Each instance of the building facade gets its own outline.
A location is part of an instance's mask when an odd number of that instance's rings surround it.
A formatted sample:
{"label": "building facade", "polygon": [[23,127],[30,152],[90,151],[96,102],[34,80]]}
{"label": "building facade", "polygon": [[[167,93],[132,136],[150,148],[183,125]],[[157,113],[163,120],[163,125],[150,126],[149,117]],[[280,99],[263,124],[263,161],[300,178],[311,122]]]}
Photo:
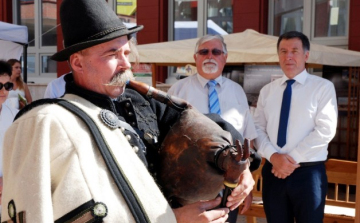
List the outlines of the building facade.
{"label": "building facade", "polygon": [[[258,0],[251,1],[241,0],[114,0],[108,0],[108,4],[116,11],[124,22],[141,24],[145,26],[144,30],[137,34],[138,44],[144,44],[198,37],[208,33],[230,33],[241,32],[247,29],[252,29],[261,33],[278,36],[285,31],[294,29],[305,33],[312,42],[351,50],[360,51],[360,24],[360,7],[360,1],[356,0]],[[0,0],[0,21],[28,26],[29,33],[28,64],[28,80],[37,83],[45,83],[57,76],[70,70],[66,63],[55,63],[48,58],[58,50],[62,49],[62,36],[58,13],[61,0]],[[158,80],[163,82],[166,77],[167,69],[159,70]]]}
{"label": "building facade", "polygon": [[[214,0],[106,0],[124,22],[130,25],[135,23],[144,25],[144,29],[136,35],[139,44],[153,43],[199,37],[208,33],[226,34],[240,32],[250,29],[263,33],[277,36],[289,30],[295,30],[304,32],[312,42],[356,51],[360,51],[360,4],[360,0]],[[28,81],[36,83],[45,84],[54,78],[70,71],[68,64],[64,62],[57,62],[50,60],[50,56],[59,50],[63,49],[63,38],[58,13],[62,0],[0,0],[0,21],[28,26],[29,42],[27,57],[28,64],[27,69]],[[338,132],[331,146],[331,156],[351,160],[357,160],[358,132],[359,119],[358,114],[360,101],[357,96],[359,81],[358,68],[334,67],[325,66],[311,71],[325,77],[340,74],[340,78],[348,84],[344,85],[341,81],[337,89],[339,102],[344,103],[344,107],[340,109],[339,116]],[[172,71],[172,68],[161,67],[156,70],[156,80],[163,83]],[[354,99],[355,103],[350,105]]]}

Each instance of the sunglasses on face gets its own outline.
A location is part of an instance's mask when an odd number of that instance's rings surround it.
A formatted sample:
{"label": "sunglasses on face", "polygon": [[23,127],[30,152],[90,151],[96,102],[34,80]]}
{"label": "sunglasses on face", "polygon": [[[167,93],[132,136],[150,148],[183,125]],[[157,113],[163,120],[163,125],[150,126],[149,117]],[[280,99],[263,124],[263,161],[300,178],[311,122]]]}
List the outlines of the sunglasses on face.
{"label": "sunglasses on face", "polygon": [[0,89],[1,91],[4,86],[5,90],[9,91],[13,89],[13,83],[9,82],[4,83],[6,84],[0,83]]}
{"label": "sunglasses on face", "polygon": [[[220,54],[224,53],[223,51],[215,48],[211,50],[212,55],[217,56],[222,55]],[[210,50],[208,49],[202,49],[198,51],[197,54],[201,55],[203,56],[208,55]]]}

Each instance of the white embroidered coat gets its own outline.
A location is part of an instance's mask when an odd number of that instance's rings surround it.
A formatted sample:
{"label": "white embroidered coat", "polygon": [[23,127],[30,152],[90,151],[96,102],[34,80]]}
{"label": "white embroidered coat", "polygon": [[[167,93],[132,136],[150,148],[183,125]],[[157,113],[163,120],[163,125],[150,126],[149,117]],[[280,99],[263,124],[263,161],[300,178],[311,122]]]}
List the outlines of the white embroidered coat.
{"label": "white embroidered coat", "polygon": [[[9,219],[7,207],[10,200],[14,200],[17,212],[26,211],[26,222],[48,223],[53,222],[86,202],[92,200],[104,203],[108,209],[108,215],[104,218],[104,222],[123,222],[130,223],[134,221],[131,213],[109,172],[104,161],[85,124],[70,112],[58,105],[43,105],[35,108],[25,114],[19,119],[15,121],[6,134],[4,152],[4,187],[2,201],[2,221]],[[140,200],[151,222],[162,222],[167,223],[176,222],[173,212],[144,165],[133,151],[123,133],[118,129],[110,129],[100,120],[99,115],[101,109],[82,98],[75,95],[65,95],[65,98],[79,107],[89,114],[99,127],[117,161]]]}

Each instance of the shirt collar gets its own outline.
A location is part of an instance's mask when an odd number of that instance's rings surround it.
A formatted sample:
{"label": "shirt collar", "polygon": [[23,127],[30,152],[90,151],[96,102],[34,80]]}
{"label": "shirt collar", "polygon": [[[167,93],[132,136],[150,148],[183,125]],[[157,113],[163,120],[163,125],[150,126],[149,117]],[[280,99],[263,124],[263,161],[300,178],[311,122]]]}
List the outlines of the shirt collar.
{"label": "shirt collar", "polygon": [[[295,81],[303,85],[305,82],[307,78],[308,74],[305,68],[304,70],[293,78]],[[286,75],[282,75],[284,76],[282,77],[280,85],[284,84],[288,79],[289,81],[289,79]]]}
{"label": "shirt collar", "polygon": [[[196,76],[197,74],[197,78],[203,88],[207,87],[206,86],[209,81],[210,80],[203,77],[199,74],[197,72]],[[221,87],[223,79],[222,80],[222,75],[219,75],[215,80],[219,85]]]}

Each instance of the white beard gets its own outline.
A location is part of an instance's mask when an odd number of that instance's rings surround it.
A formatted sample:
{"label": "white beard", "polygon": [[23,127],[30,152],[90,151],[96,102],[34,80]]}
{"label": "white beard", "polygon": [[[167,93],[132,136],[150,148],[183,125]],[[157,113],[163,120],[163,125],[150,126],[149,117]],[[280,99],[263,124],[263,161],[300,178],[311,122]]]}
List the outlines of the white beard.
{"label": "white beard", "polygon": [[[203,61],[202,68],[203,72],[204,72],[208,74],[216,73],[218,70],[218,65],[216,61],[212,59],[207,59]],[[207,63],[213,63],[211,64],[205,64]]]}

